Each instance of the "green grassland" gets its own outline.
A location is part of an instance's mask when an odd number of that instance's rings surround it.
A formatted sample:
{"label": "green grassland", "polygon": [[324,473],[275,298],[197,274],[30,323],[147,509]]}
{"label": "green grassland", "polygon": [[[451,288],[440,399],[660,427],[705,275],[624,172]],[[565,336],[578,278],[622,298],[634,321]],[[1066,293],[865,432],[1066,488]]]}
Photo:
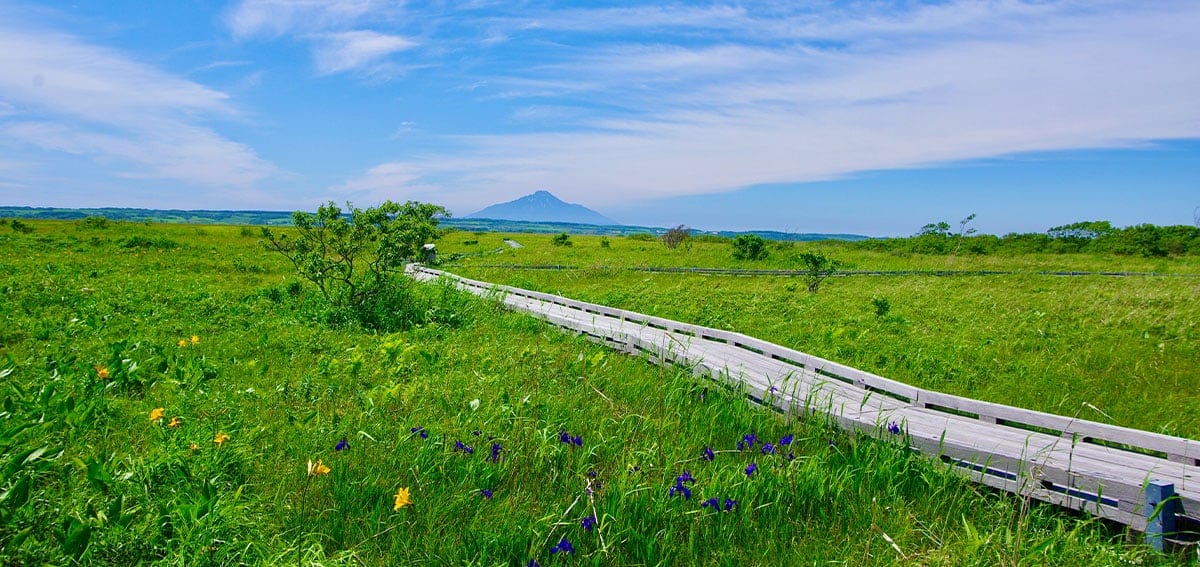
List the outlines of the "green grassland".
{"label": "green grassland", "polygon": [[[1200,257],[1158,258],[1081,254],[1010,256],[897,255],[859,250],[842,243],[816,243],[774,248],[766,262],[732,261],[729,244],[697,242],[688,249],[669,250],[657,242],[612,238],[606,248],[595,238],[572,236],[573,246],[550,246],[549,236],[511,235],[525,247],[514,250],[499,246],[502,235],[472,235],[462,238],[456,233],[442,240],[443,253],[459,255],[476,248],[501,253],[463,258],[447,267],[465,276],[538,290],[716,328],[734,330],[918,386],[1016,406],[1200,439],[1200,379],[1195,370],[1200,354],[1200,278],[1181,274],[1200,274]],[[861,270],[997,270],[1017,273],[992,276],[857,276],[828,279],[817,294],[808,293],[799,277],[650,274],[626,268],[668,266],[797,269],[796,254],[815,249]],[[1157,272],[1175,276],[1073,277],[1038,275],[1040,271]],[[488,266],[551,264],[579,267],[568,271],[524,270]],[[875,316],[873,298],[887,298],[890,308],[886,317]]]}
{"label": "green grassland", "polygon": [[[264,252],[255,230],[239,227],[31,221],[32,233],[0,231],[0,564],[269,564],[672,565],[861,565],[1170,564],[1184,559],[1156,555],[1118,527],[974,486],[907,451],[899,437],[877,440],[836,432],[820,419],[798,420],[751,406],[736,392],[676,368],[623,356],[442,285],[414,285],[410,301],[429,314],[426,322],[403,332],[379,333],[322,322],[319,298],[297,280],[288,261]],[[700,262],[613,237],[609,250],[582,236],[569,249],[521,235],[525,249],[465,259],[454,270],[754,334],[917,382],[940,376],[946,389],[998,396],[1016,375],[1036,384],[1051,363],[1060,388],[1076,366],[1115,368],[1131,397],[1151,383],[1176,409],[1147,427],[1195,434],[1195,398],[1187,398],[1183,359],[1195,360],[1196,281],[1159,278],[1113,287],[1115,280],[920,278],[838,279],[815,295],[790,290],[788,279],[658,276],[617,269],[640,262]],[[490,262],[578,262],[585,270],[557,273],[471,268]],[[500,249],[499,235],[454,233],[442,241],[445,252]],[[1127,421],[1106,385],[1095,382],[1080,394],[1052,389],[1051,403],[1076,394]],[[879,292],[891,298],[893,314],[876,321],[866,303]],[[720,250],[696,246],[687,253],[721,266]],[[412,503],[395,510],[395,493],[408,488]],[[1104,344],[1074,353],[1090,337]],[[1079,310],[1097,327],[1081,330]],[[575,552],[551,553],[567,540]],[[753,433],[755,446],[737,449]]]}

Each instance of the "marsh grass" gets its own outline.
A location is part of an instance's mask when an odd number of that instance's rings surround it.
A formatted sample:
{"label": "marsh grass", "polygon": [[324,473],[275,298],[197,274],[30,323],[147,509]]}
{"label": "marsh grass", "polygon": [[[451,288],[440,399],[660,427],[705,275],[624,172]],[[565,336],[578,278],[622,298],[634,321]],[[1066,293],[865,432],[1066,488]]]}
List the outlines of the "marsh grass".
{"label": "marsh grass", "polygon": [[[829,278],[817,294],[805,293],[802,278],[643,273],[622,268],[683,262],[720,267],[738,266],[737,261],[716,259],[712,243],[697,243],[689,254],[615,238],[609,263],[595,258],[596,247],[582,239],[572,251],[558,251],[557,263],[585,267],[565,272],[478,267],[479,259],[446,268],[468,277],[528,288],[701,325],[741,332],[928,389],[1064,415],[1080,413],[1080,418],[1200,439],[1200,387],[1193,368],[1200,357],[1200,277],[1108,276],[1061,277],[1025,273],[991,276],[901,276]],[[1174,273],[1200,273],[1195,258],[1147,259],[1127,257],[1065,254],[1009,257],[958,257],[964,267],[1014,270],[1160,271]],[[875,252],[847,251],[843,257],[831,244],[798,244],[795,249],[826,249],[825,254],[845,259],[860,269],[925,269],[946,257],[883,257]],[[523,237],[527,247],[500,255],[488,262],[541,263],[549,248],[532,235]],[[886,296],[889,308],[881,316],[875,301]]]}
{"label": "marsh grass", "polygon": [[[298,285],[287,267],[233,227],[206,227],[203,235],[186,227],[115,223],[85,236],[69,223],[32,222],[35,233],[0,236],[0,381],[0,562],[10,564],[402,564],[541,565],[948,564],[1155,564],[1171,560],[1125,542],[1121,529],[983,489],[907,451],[899,438],[880,441],[838,431],[820,419],[781,415],[747,404],[743,395],[684,369],[621,355],[438,284],[413,288],[419,304],[440,314],[409,330],[387,334],[322,321],[308,289]],[[134,236],[178,246],[126,248],[119,243]],[[737,501],[729,512],[700,505],[709,498]],[[686,470],[691,498],[669,492]],[[409,488],[412,503],[395,511],[393,494]],[[550,552],[564,538],[576,551],[570,557]],[[309,461],[329,467],[326,474],[310,474]],[[598,521],[592,532],[580,526],[587,515]],[[761,452],[765,441],[780,447],[773,456]],[[737,450],[751,432],[756,445]]]}

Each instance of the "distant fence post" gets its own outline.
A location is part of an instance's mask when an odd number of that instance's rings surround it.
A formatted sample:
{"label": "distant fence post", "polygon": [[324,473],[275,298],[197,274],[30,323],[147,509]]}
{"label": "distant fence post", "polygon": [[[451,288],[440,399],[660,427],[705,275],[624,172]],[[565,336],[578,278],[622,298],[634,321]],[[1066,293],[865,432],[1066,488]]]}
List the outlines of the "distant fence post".
{"label": "distant fence post", "polygon": [[1146,509],[1147,525],[1145,533],[1147,543],[1160,552],[1164,550],[1164,535],[1173,534],[1176,530],[1176,516],[1180,502],[1175,497],[1174,484],[1155,480],[1149,482],[1146,488]]}

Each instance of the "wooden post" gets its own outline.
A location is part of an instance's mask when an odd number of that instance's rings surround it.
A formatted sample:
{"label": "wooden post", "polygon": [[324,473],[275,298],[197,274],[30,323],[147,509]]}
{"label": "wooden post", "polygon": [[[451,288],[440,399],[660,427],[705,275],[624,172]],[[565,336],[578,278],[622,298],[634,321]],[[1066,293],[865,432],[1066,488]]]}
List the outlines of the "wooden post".
{"label": "wooden post", "polygon": [[1164,550],[1164,535],[1173,534],[1176,530],[1176,516],[1180,501],[1175,497],[1174,484],[1160,481],[1154,480],[1149,482],[1146,488],[1146,505],[1145,512],[1147,519],[1147,525],[1145,533],[1147,543],[1160,552]]}

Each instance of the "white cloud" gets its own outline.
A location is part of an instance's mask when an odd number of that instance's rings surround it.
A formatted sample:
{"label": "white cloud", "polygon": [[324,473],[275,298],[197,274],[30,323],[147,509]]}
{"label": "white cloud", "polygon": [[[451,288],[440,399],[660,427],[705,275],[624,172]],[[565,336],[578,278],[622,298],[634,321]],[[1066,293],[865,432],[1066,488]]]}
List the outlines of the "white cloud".
{"label": "white cloud", "polygon": [[[903,168],[1028,151],[1127,146],[1146,140],[1200,137],[1200,67],[1193,58],[1200,52],[1200,5],[1193,3],[1104,3],[951,2],[906,13],[794,15],[772,20],[734,10],[728,17],[750,27],[711,37],[672,39],[669,10],[643,9],[614,23],[580,13],[532,18],[542,26],[603,31],[604,25],[653,27],[652,41],[562,50],[555,61],[487,79],[505,96],[591,108],[544,132],[456,137],[464,150],[390,163],[406,175],[392,179],[395,192],[414,182],[449,205],[472,208],[546,187],[564,198],[598,206],[647,198],[727,191],[756,184],[813,181],[871,169]],[[695,12],[688,22],[715,28],[728,24],[724,19]],[[772,41],[745,40],[758,32]],[[808,41],[837,39],[832,47]],[[619,116],[610,111],[614,104],[625,109]]]}
{"label": "white cloud", "polygon": [[415,47],[418,42],[402,36],[364,29],[365,26],[387,25],[398,11],[398,6],[371,0],[244,0],[233,8],[226,17],[226,22],[235,37],[240,39],[259,38],[275,39],[284,36],[291,36],[306,42],[311,50],[316,71],[322,75],[353,71],[375,74],[385,68],[383,64],[389,55]]}
{"label": "white cloud", "polygon": [[377,9],[381,2],[369,0],[244,0],[230,11],[226,20],[235,37],[246,38],[258,36],[272,38],[293,33],[313,33],[350,24]]}
{"label": "white cloud", "polygon": [[403,37],[362,30],[357,30],[326,34],[322,36],[318,46],[314,51],[315,64],[319,73],[326,74],[369,68],[376,65],[390,54],[412,48],[416,43]]}
{"label": "white cloud", "polygon": [[204,117],[237,118],[237,114],[225,94],[134,61],[119,52],[88,44],[74,36],[27,26],[18,27],[0,26],[0,96],[9,108],[0,125],[8,144],[27,144],[51,151],[83,155],[123,170],[123,175],[175,180],[199,186],[250,185],[275,173],[275,167],[259,158],[252,149],[225,138],[204,124]]}

